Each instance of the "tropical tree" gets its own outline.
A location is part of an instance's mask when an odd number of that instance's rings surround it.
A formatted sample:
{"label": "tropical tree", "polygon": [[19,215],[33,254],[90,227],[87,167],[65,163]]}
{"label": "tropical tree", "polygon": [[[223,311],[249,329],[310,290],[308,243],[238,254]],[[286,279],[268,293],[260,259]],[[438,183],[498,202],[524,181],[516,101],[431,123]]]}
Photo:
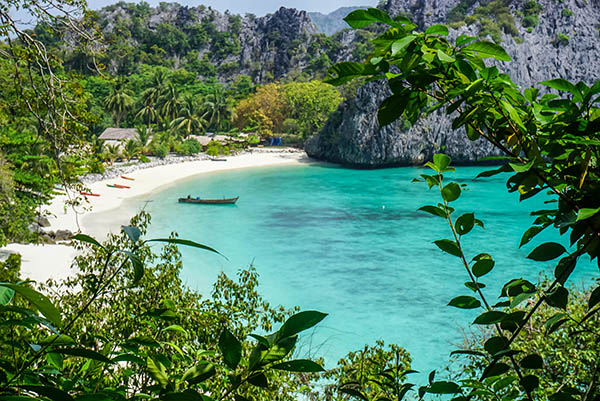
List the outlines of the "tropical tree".
{"label": "tropical tree", "polygon": [[140,155],[141,151],[142,150],[138,141],[134,139],[129,139],[125,144],[125,145],[122,150],[122,153],[125,159],[130,160],[134,159],[135,158]]}
{"label": "tropical tree", "polygon": [[105,106],[113,115],[116,126],[119,127],[121,122],[127,115],[134,105],[133,94],[131,90],[127,88],[124,79],[118,78],[112,88],[111,92],[105,100]]}
{"label": "tropical tree", "polygon": [[148,147],[152,134],[152,129],[147,127],[139,127],[135,129],[138,137],[138,143],[140,150],[140,152],[144,154],[148,152]]}
{"label": "tropical tree", "polygon": [[172,128],[178,131],[183,131],[186,138],[190,135],[199,133],[205,129],[207,122],[204,118],[204,115],[200,115],[200,110],[196,101],[192,95],[186,95],[183,99],[180,111],[178,117],[171,122],[171,128]]}
{"label": "tropical tree", "polygon": [[210,128],[217,130],[228,129],[233,112],[227,97],[222,89],[215,87],[208,96],[207,95],[202,105],[202,108],[207,116]]}
{"label": "tropical tree", "polygon": [[159,116],[166,124],[164,125],[169,125],[171,121],[177,118],[181,104],[181,98],[178,90],[172,82],[168,82],[163,93],[161,95],[158,100],[158,104]]}
{"label": "tropical tree", "polygon": [[103,153],[103,158],[112,164],[115,160],[121,157],[121,153],[120,146],[115,144],[107,144]]}

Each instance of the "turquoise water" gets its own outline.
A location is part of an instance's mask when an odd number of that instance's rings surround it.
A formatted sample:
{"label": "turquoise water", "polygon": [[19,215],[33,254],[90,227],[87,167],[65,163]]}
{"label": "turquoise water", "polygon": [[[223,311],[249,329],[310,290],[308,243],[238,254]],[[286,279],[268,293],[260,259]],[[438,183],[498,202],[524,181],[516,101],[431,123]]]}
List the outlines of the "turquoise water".
{"label": "turquoise water", "polygon": [[[193,249],[183,249],[184,266],[183,275],[187,284],[207,295],[218,272],[223,271],[233,276],[238,269],[253,263],[260,275],[261,292],[270,303],[320,310],[329,314],[316,330],[304,336],[300,353],[311,356],[324,356],[329,368],[343,355],[380,339],[404,346],[413,356],[415,369],[427,371],[445,366],[450,351],[460,346],[463,336],[477,312],[460,310],[445,306],[452,297],[471,293],[462,284],[469,279],[457,258],[443,254],[431,242],[451,235],[443,220],[417,210],[421,205],[438,203],[439,193],[411,180],[425,171],[417,168],[403,168],[365,171],[336,168],[327,164],[237,170],[206,175],[181,183],[151,197],[146,207],[154,217],[150,235],[159,237],[176,230],[182,238],[192,239],[216,248],[228,257],[229,261],[215,255]],[[530,262],[524,258],[533,246],[517,249],[521,235],[533,220],[527,213],[534,207],[544,208],[543,199],[519,203],[516,195],[507,193],[504,183],[505,177],[474,179],[483,168],[461,167],[451,178],[469,185],[456,205],[458,212],[476,212],[476,216],[485,222],[486,228],[466,237],[464,241],[468,254],[488,252],[496,259],[496,269],[482,280],[489,285],[485,292],[492,301],[498,298],[501,283],[515,277],[523,277],[535,282],[550,264]],[[241,196],[236,206],[214,206],[177,204],[176,199],[189,194],[210,198]],[[596,272],[589,264],[574,279],[580,281]]]}

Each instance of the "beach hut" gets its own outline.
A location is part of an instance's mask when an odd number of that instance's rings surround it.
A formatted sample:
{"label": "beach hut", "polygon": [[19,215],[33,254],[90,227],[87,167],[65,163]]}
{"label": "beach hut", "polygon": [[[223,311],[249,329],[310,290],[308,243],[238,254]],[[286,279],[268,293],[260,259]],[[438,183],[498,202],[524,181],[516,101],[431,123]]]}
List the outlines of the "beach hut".
{"label": "beach hut", "polygon": [[138,134],[135,128],[107,128],[99,137],[98,139],[103,141],[107,144],[112,145],[121,145],[126,142],[130,139],[139,140]]}

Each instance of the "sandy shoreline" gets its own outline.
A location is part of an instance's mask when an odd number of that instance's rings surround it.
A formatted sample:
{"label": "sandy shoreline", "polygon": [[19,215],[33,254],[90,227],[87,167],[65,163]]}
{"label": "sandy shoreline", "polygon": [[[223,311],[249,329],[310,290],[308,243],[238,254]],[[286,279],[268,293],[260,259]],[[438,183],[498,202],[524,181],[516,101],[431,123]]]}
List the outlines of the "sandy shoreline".
{"label": "sandy shoreline", "polygon": [[[65,213],[65,201],[70,198],[66,195],[57,196],[46,208],[51,214],[48,218],[51,225],[45,230],[67,230],[101,236],[120,229],[121,222],[117,219],[93,219],[94,215],[105,217],[112,211],[117,212],[124,201],[157,191],[174,184],[178,181],[207,173],[253,167],[262,167],[278,165],[296,165],[310,163],[311,161],[304,152],[295,152],[284,149],[278,150],[264,149],[233,156],[222,157],[227,161],[201,160],[157,166],[127,173],[127,177],[132,177],[132,181],[119,178],[113,178],[88,184],[90,191],[101,196],[87,196],[88,203],[78,207],[69,207]],[[41,282],[49,278],[58,279],[68,276],[71,262],[76,253],[72,247],[64,245],[10,244],[2,249],[20,253],[22,257],[22,276]],[[131,189],[119,189],[107,187],[107,183],[129,185]]]}

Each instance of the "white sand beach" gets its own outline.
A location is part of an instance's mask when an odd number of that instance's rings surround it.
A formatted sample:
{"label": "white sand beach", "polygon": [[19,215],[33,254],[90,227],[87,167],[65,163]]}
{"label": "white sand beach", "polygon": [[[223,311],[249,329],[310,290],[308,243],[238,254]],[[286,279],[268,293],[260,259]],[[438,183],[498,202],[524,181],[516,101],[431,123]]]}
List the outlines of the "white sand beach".
{"label": "white sand beach", "polygon": [[[109,231],[118,232],[123,218],[132,217],[118,212],[124,201],[160,190],[178,181],[206,173],[245,168],[307,163],[311,161],[304,152],[292,151],[284,149],[259,149],[233,156],[225,156],[226,161],[199,160],[136,170],[125,175],[133,180],[116,178],[99,181],[88,185],[90,192],[101,196],[86,196],[87,202],[79,206],[64,208],[65,201],[82,195],[76,194],[58,196],[45,208],[49,213],[50,226],[45,230],[69,230],[73,232],[81,232],[101,237],[106,235]],[[22,276],[41,282],[49,278],[60,279],[69,275],[70,264],[76,253],[71,246],[59,244],[54,245],[10,244],[1,249],[20,253],[22,257]],[[130,186],[129,189],[108,188],[106,184],[118,184]],[[109,219],[112,210],[119,218]]]}

